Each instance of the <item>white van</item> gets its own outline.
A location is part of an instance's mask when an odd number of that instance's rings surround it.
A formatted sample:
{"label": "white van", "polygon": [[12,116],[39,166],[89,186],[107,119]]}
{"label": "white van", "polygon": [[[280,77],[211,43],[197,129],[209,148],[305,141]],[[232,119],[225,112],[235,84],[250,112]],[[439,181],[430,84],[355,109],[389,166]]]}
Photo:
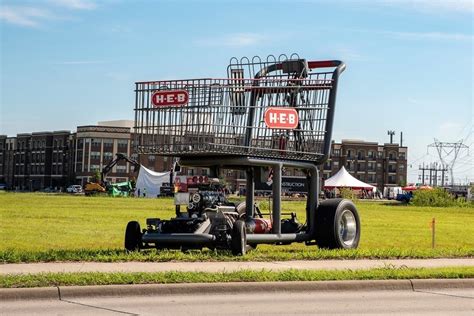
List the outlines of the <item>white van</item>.
{"label": "white van", "polygon": [[383,194],[384,198],[391,200],[392,199],[396,199],[397,195],[403,193],[402,188],[403,187],[385,187],[384,190]]}

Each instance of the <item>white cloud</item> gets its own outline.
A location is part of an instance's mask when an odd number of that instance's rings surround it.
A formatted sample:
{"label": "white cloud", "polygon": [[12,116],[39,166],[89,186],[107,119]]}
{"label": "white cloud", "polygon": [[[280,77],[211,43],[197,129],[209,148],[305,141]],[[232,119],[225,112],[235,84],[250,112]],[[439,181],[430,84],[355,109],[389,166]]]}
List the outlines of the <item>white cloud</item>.
{"label": "white cloud", "polygon": [[2,6],[0,13],[0,19],[6,22],[11,24],[29,27],[38,27],[44,19],[48,19],[55,18],[49,11],[45,9],[41,9],[33,7],[25,6]]}
{"label": "white cloud", "polygon": [[84,0],[49,0],[46,2],[41,2],[43,5],[33,5],[36,2],[31,2],[31,5],[2,5],[0,11],[0,19],[10,24],[27,27],[32,27],[34,28],[39,27],[47,21],[55,19],[65,19],[64,14],[64,9],[69,10],[94,10],[97,6],[94,1]]}
{"label": "white cloud", "polygon": [[58,6],[61,6],[69,9],[78,10],[91,10],[96,8],[97,6],[95,2],[87,0],[49,0],[49,2]]}
{"label": "white cloud", "polygon": [[265,38],[263,35],[255,33],[233,33],[235,34],[230,34],[223,36],[216,37],[210,38],[205,38],[196,40],[196,43],[203,46],[217,46],[238,47],[242,47],[253,46],[258,44],[262,42]]}

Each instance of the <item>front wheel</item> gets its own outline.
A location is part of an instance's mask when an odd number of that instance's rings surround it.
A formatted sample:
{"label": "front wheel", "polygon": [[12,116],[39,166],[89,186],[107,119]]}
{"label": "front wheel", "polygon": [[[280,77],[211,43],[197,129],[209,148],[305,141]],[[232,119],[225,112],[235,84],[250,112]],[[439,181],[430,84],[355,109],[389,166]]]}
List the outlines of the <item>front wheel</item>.
{"label": "front wheel", "polygon": [[332,199],[321,202],[316,212],[316,221],[315,225],[316,229],[316,243],[320,248],[337,249],[353,249],[357,248],[359,243],[361,230],[360,225],[360,219],[356,208],[352,201],[345,199]]}
{"label": "front wheel", "polygon": [[241,220],[237,220],[234,224],[233,226],[231,238],[231,250],[233,255],[245,255],[246,249],[246,233],[245,222]]}
{"label": "front wheel", "polygon": [[137,221],[130,221],[127,225],[125,235],[125,249],[129,251],[136,251],[140,250],[142,233],[141,234],[140,225]]}

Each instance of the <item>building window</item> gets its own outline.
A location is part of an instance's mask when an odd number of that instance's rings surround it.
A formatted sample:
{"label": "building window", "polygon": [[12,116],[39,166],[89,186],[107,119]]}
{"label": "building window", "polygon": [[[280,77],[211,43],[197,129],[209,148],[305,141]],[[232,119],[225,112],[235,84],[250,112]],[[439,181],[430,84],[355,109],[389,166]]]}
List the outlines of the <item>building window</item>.
{"label": "building window", "polygon": [[114,143],[113,139],[103,139],[103,146],[106,147],[113,147],[113,143]]}
{"label": "building window", "polygon": [[351,159],[353,158],[353,154],[354,154],[352,150],[347,150],[347,156],[350,160]]}
{"label": "building window", "polygon": [[92,141],[91,146],[96,147],[100,147],[102,142],[101,139],[92,139]]}
{"label": "building window", "polygon": [[405,153],[404,152],[400,152],[399,155],[399,159],[405,160],[406,158],[405,157]]}
{"label": "building window", "polygon": [[370,150],[369,152],[368,150],[368,158],[371,159],[375,158],[375,154],[374,151]]}
{"label": "building window", "polygon": [[119,173],[125,173],[127,168],[127,166],[117,165],[116,168],[116,172]]}
{"label": "building window", "polygon": [[389,176],[388,179],[388,183],[391,184],[396,184],[396,176]]}
{"label": "building window", "polygon": [[117,140],[117,143],[118,147],[128,147],[128,140],[124,140],[120,139],[121,140]]}
{"label": "building window", "polygon": [[95,172],[95,171],[99,171],[100,169],[100,165],[91,164],[90,167],[90,171]]}
{"label": "building window", "polygon": [[153,155],[149,155],[148,158],[149,163],[150,162],[154,162],[155,160],[155,156]]}
{"label": "building window", "polygon": [[334,149],[333,152],[332,156],[335,157],[340,157],[340,149]]}
{"label": "building window", "polygon": [[113,156],[113,153],[111,152],[104,152],[103,155],[103,160],[108,162],[108,161],[112,160]]}
{"label": "building window", "polygon": [[333,164],[334,169],[335,168],[339,168],[339,161],[334,161]]}
{"label": "building window", "polygon": [[358,163],[357,166],[357,171],[365,171],[366,167],[365,169],[365,163]]}
{"label": "building window", "polygon": [[367,170],[370,171],[375,171],[375,164],[371,162],[369,162],[367,166]]}
{"label": "building window", "polygon": [[383,157],[383,151],[378,151],[377,155],[379,159],[382,159]]}
{"label": "building window", "polygon": [[100,159],[100,152],[95,151],[91,151],[90,155],[91,159]]}
{"label": "building window", "polygon": [[359,150],[357,154],[357,158],[358,160],[362,160],[365,159],[365,151],[361,150]]}
{"label": "building window", "polygon": [[348,171],[354,171],[354,163],[349,161],[346,166]]}

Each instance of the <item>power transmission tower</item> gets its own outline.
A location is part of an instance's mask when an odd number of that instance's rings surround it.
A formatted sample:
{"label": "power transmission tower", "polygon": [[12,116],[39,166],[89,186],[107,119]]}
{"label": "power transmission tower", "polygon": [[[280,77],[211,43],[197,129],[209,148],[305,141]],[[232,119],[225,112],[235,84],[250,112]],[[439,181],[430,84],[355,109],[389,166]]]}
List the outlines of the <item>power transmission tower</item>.
{"label": "power transmission tower", "polygon": [[454,186],[454,181],[453,170],[456,160],[461,149],[469,149],[469,147],[463,144],[462,140],[457,142],[452,143],[446,142],[441,142],[435,138],[434,141],[436,141],[428,146],[428,150],[431,147],[436,147],[441,163],[448,168],[450,172],[451,182],[451,186]]}

